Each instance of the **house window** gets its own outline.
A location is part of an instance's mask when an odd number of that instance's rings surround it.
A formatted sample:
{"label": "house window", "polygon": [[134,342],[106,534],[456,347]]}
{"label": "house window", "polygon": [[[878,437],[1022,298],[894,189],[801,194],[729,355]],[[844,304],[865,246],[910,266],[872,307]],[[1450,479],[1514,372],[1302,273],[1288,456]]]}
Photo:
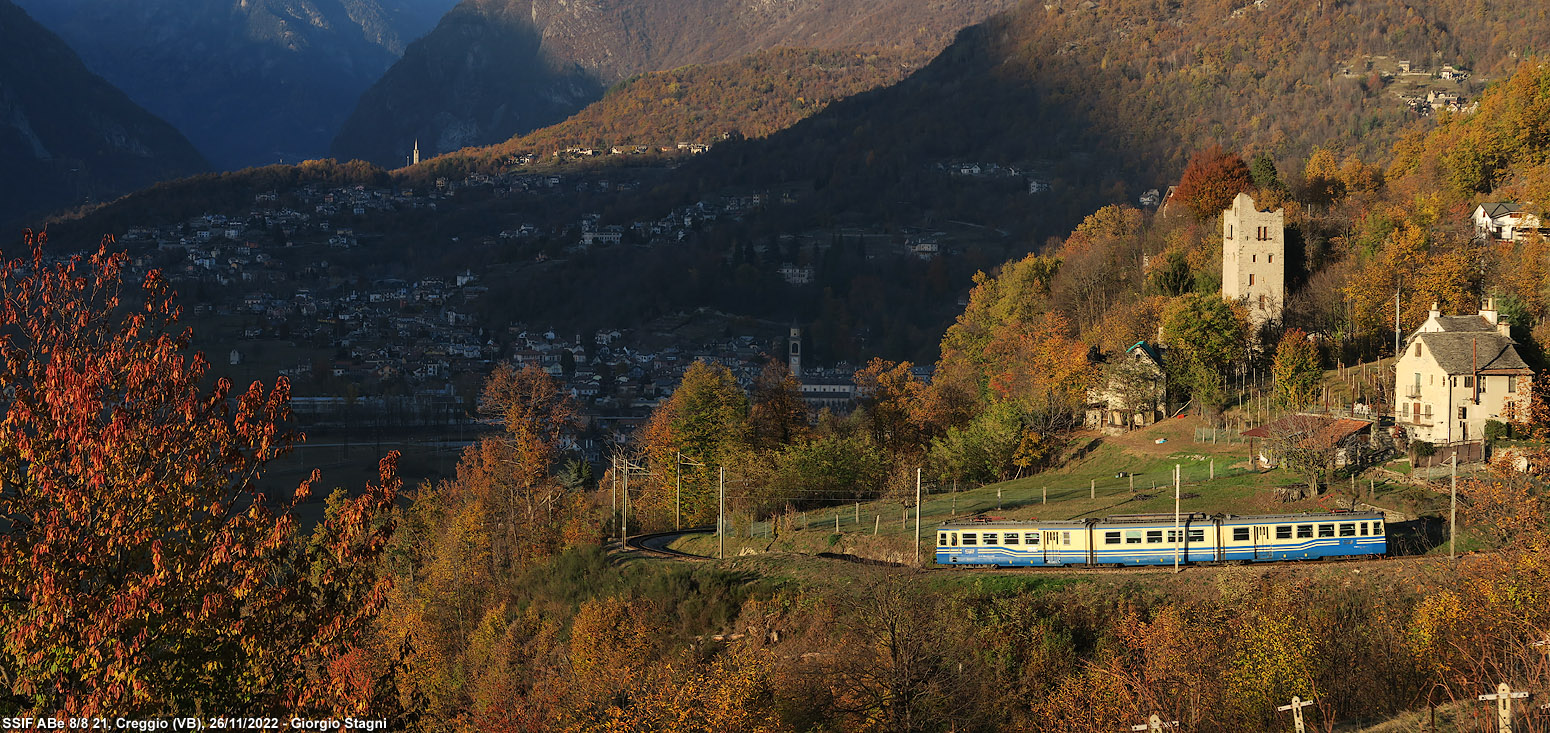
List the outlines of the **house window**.
{"label": "house window", "polygon": [[1265,296],[1262,294],[1258,296],[1258,306],[1261,310],[1265,309]]}
{"label": "house window", "polygon": [[1509,375],[1507,378],[1507,387],[1506,391],[1509,393],[1515,393],[1517,390],[1517,376]]}
{"label": "house window", "polygon": [[1401,403],[1401,416],[1408,417],[1410,413],[1410,403]]}
{"label": "house window", "polygon": [[1254,284],[1255,276],[1254,274],[1250,274],[1249,277],[1249,285],[1253,285]]}
{"label": "house window", "polygon": [[1466,376],[1464,379],[1464,386],[1466,389],[1470,389],[1474,388],[1474,376]]}
{"label": "house window", "polygon": [[1467,406],[1458,406],[1458,420],[1467,420]]}
{"label": "house window", "polygon": [[1233,237],[1233,225],[1228,223],[1227,228],[1227,238],[1230,239]]}
{"label": "house window", "polygon": [[1418,341],[1415,346],[1415,356],[1419,358],[1422,354],[1422,344]]}
{"label": "house window", "polygon": [[1267,263],[1273,263],[1274,254],[1268,254],[1267,257]]}

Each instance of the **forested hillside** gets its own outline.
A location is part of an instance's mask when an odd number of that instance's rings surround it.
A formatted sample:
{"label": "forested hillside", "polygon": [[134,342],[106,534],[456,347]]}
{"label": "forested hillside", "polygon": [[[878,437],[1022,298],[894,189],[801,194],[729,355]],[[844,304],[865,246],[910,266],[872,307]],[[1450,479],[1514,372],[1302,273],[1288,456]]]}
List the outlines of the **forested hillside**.
{"label": "forested hillside", "polygon": [[758,52],[734,61],[643,74],[619,83],[598,101],[560,123],[490,146],[460,151],[427,162],[407,173],[411,179],[462,174],[472,170],[492,172],[504,169],[517,156],[534,155],[542,162],[571,148],[588,148],[607,155],[615,146],[634,153],[658,154],[664,146],[677,155],[676,143],[717,143],[724,139],[764,137],[822,111],[835,100],[897,82],[930,60],[924,54],[902,51],[833,51],[777,49]]}
{"label": "forested hillside", "polygon": [[21,217],[97,201],[165,179],[196,173],[207,168],[204,159],[175,128],[135,104],[124,93],[88,70],[72,49],[9,0],[0,0],[0,172],[0,223],[13,224]]}
{"label": "forested hillside", "polygon": [[[1521,58],[1546,48],[1550,19],[1543,4],[1524,0],[1494,3],[1482,20],[1478,3],[1442,0],[1416,4],[1389,0],[1355,3],[1300,0],[1263,4],[1216,1],[1171,4],[1138,0],[1029,3],[968,30],[929,66],[897,85],[843,101],[783,134],[739,145],[724,145],[699,164],[707,186],[814,181],[824,194],[814,198],[815,217],[860,211],[897,220],[901,212],[947,210],[1027,224],[1033,240],[1071,228],[1084,212],[1174,182],[1191,151],[1215,142],[1246,153],[1268,152],[1281,160],[1303,160],[1318,145],[1380,159],[1416,115],[1394,92],[1396,81],[1366,67],[1364,56],[1381,54],[1433,72],[1448,64],[1474,70],[1472,79],[1448,86],[1468,98]],[[923,173],[924,166],[946,160],[977,160],[1023,165],[1052,183],[1051,195],[1032,199],[987,197],[980,191],[945,188]]]}
{"label": "forested hillside", "polygon": [[412,46],[378,83],[365,93],[332,147],[335,157],[365,159],[381,165],[400,166],[416,138],[427,157],[474,145],[488,145],[558,122],[599,98],[610,85],[636,74],[688,65],[729,61],[762,49],[789,47],[834,49],[863,48],[934,52],[947,44],[959,29],[1015,4],[1014,0],[854,3],[826,0],[797,3],[731,3],[703,0],[688,3],[647,0],[575,6],[549,0],[468,0],[448,14],[434,32]]}

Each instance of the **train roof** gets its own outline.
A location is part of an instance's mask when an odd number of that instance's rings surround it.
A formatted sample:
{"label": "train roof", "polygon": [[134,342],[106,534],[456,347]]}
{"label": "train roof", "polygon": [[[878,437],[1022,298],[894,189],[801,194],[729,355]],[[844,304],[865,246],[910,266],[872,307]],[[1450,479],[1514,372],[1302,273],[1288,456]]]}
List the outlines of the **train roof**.
{"label": "train roof", "polygon": [[[962,530],[1004,528],[1022,529],[1040,527],[1076,528],[1090,525],[1162,524],[1171,525],[1176,521],[1174,513],[1153,513],[1147,514],[1112,515],[1101,518],[1055,520],[1041,520],[1037,519],[1017,520],[997,518],[971,518],[942,522],[939,526],[945,529]],[[1328,521],[1374,519],[1384,519],[1382,511],[1349,511],[1341,510],[1329,512],[1310,512],[1258,515],[1208,514],[1204,512],[1181,513],[1178,517],[1179,522],[1197,522],[1218,517],[1224,524],[1249,524],[1282,521]]]}

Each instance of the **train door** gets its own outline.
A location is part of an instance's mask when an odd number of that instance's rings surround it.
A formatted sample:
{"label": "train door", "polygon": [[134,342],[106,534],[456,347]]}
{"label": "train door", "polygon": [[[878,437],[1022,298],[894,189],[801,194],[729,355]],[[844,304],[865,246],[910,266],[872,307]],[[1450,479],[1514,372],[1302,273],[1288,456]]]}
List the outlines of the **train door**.
{"label": "train door", "polygon": [[1041,545],[1045,564],[1061,564],[1062,562],[1060,551],[1060,532],[1056,531],[1044,531]]}
{"label": "train door", "polygon": [[1252,534],[1254,545],[1254,555],[1255,559],[1272,559],[1273,546],[1271,539],[1271,526],[1255,525],[1252,529]]}

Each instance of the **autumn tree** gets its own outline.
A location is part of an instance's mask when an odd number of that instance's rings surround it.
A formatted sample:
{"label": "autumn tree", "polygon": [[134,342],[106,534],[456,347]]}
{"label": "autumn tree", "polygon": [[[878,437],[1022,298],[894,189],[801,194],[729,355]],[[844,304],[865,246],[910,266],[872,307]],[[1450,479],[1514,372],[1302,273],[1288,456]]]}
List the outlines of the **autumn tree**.
{"label": "autumn tree", "polygon": [[749,421],[752,443],[759,449],[774,449],[791,443],[803,437],[808,429],[808,408],[802,397],[801,384],[791,373],[785,363],[779,360],[772,360],[762,369],[753,386],[750,406]]}
{"label": "autumn tree", "polygon": [[1254,184],[1248,165],[1237,155],[1215,145],[1192,154],[1173,196],[1181,202],[1192,212],[1197,220],[1205,221],[1217,216],[1230,206],[1237,194],[1252,190]]}
{"label": "autumn tree", "polygon": [[1307,334],[1299,329],[1290,329],[1283,336],[1276,349],[1272,371],[1277,402],[1286,408],[1299,409],[1313,400],[1323,375],[1316,346],[1308,340]]}
{"label": "autumn tree", "polygon": [[123,252],[109,252],[110,239],[94,254],[55,263],[43,255],[44,237],[27,234],[30,257],[0,263],[0,376],[6,413],[0,429],[0,659],[11,709],[80,715],[146,715],[228,710],[278,710],[352,713],[384,709],[373,667],[360,663],[366,632],[385,597],[387,581],[375,568],[395,525],[390,514],[398,487],[393,453],[380,465],[380,481],[355,498],[336,496],[310,543],[298,533],[294,508],[308,496],[318,474],[276,498],[261,488],[266,465],[289,450],[295,437],[287,431],[289,386],[283,378],[268,390],[257,382],[239,395],[224,377],[206,387],[209,362],[189,349],[191,333],[179,327],[172,289],[158,270],[149,272],[139,293],[122,298]]}
{"label": "autumn tree", "polygon": [[[698,361],[690,366],[672,397],[658,406],[634,440],[651,475],[641,477],[642,490],[638,500],[631,498],[632,506],[643,515],[643,520],[665,526],[672,526],[676,504],[685,524],[712,522],[717,513],[717,472],[719,468],[740,466],[750,449],[749,399],[729,370],[719,363]],[[680,454],[693,463],[679,463]],[[680,471],[682,492],[678,499]]]}
{"label": "autumn tree", "polygon": [[1196,294],[1184,295],[1172,303],[1164,315],[1164,330],[1168,350],[1165,356],[1171,384],[1207,404],[1219,403],[1225,393],[1225,369],[1245,354],[1248,323],[1243,313],[1216,294]]}

